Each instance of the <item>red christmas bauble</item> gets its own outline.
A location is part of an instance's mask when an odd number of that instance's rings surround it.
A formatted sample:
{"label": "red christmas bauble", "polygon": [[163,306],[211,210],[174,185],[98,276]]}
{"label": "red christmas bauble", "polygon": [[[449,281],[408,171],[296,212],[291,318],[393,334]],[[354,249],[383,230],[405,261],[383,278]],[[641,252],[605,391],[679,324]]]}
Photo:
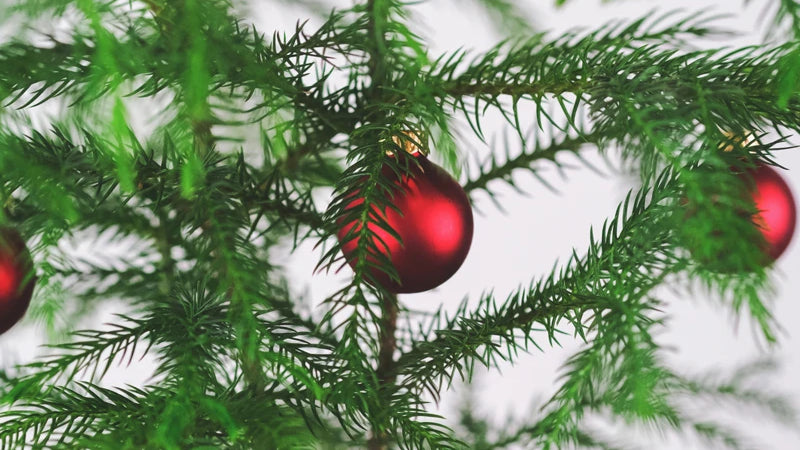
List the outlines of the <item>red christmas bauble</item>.
{"label": "red christmas bauble", "polygon": [[0,227],[0,335],[8,330],[22,318],[28,307],[31,299],[34,286],[33,266],[30,254],[22,238],[15,229],[7,227]]}
{"label": "red christmas bauble", "polygon": [[[372,221],[368,226],[374,234],[376,246],[382,254],[388,256],[399,277],[399,283],[377,268],[370,268],[370,274],[377,283],[392,293],[415,293],[429,290],[445,282],[459,269],[468,254],[473,234],[473,216],[468,198],[462,187],[445,170],[431,162],[421,153],[416,152],[402,157],[416,159],[409,162],[409,173],[399,175],[386,164],[383,168],[382,174],[397,186],[388,202],[392,205],[379,212],[374,205],[373,212],[383,219],[400,236],[401,241]],[[358,237],[345,241],[346,236],[353,230],[357,233],[361,226],[357,220],[342,225],[337,234],[345,257],[353,268],[357,261],[352,255],[358,245]],[[358,198],[347,205],[348,209],[363,203],[363,198]]]}
{"label": "red christmas bauble", "polygon": [[795,230],[797,213],[796,204],[789,186],[777,171],[771,167],[760,163],[756,168],[745,173],[746,180],[752,179],[751,194],[758,213],[753,218],[754,223],[758,226],[765,239],[767,246],[765,252],[772,262],[780,257],[787,248],[792,239]]}

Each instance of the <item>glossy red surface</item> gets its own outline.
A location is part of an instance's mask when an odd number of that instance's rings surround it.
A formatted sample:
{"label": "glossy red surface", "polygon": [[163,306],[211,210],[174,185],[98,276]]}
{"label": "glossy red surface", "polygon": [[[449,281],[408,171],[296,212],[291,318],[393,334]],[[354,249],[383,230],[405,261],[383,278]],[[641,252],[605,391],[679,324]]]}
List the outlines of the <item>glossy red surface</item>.
{"label": "glossy red surface", "polygon": [[19,276],[11,261],[6,261],[0,260],[0,303],[2,303],[5,299],[10,297],[17,289]]}
{"label": "glossy red surface", "polygon": [[[394,180],[397,189],[390,200],[391,206],[380,212],[373,208],[371,212],[375,217],[382,219],[401,237],[401,241],[376,223],[372,222],[368,225],[374,236],[374,241],[379,253],[389,257],[400,279],[399,283],[393,280],[381,270],[374,268],[369,271],[375,281],[391,292],[400,293],[413,293],[429,290],[445,282],[458,270],[468,254],[473,234],[473,216],[467,195],[459,184],[444,170],[431,162],[423,154],[415,154],[419,165],[411,164],[409,174],[399,177],[385,166],[384,175]],[[358,231],[361,225],[355,221],[341,226],[338,236],[349,264],[354,268],[357,261],[352,255],[358,245],[358,238],[344,241],[350,230]],[[364,201],[359,198],[350,203],[349,208],[359,205]]]}
{"label": "glossy red surface", "polygon": [[0,334],[4,333],[19,321],[24,315],[30,303],[35,282],[32,272],[33,268],[30,254],[22,238],[15,229],[7,227],[0,227]]}
{"label": "glossy red surface", "polygon": [[791,242],[795,230],[797,213],[796,206],[792,193],[788,185],[778,172],[770,166],[760,165],[750,173],[754,183],[754,189],[751,193],[756,207],[760,211],[753,219],[760,229],[768,245],[767,253],[772,260],[779,258],[785,251]]}

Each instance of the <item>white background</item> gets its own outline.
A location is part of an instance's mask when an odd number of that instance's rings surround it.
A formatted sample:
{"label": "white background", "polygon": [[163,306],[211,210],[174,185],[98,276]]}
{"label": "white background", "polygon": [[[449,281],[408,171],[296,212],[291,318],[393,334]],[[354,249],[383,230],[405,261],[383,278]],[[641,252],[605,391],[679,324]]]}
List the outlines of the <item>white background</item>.
{"label": "white background", "polygon": [[[442,303],[453,307],[467,295],[475,301],[483,291],[492,290],[498,299],[536,277],[549,272],[555,259],[565,260],[575,247],[580,255],[587,246],[590,226],[599,227],[631,186],[628,178],[605,167],[605,175],[598,175],[568,156],[562,160],[573,167],[560,174],[552,165],[541,164],[541,172],[560,192],[555,194],[526,173],[518,175],[517,182],[529,195],[524,197],[502,187],[505,215],[497,210],[485,196],[478,195],[474,242],[465,264],[451,280],[432,292],[400,297],[409,308],[432,310]],[[800,249],[795,241],[777,264],[774,276],[773,312],[784,327],[779,348],[767,349],[746,320],[737,320],[719,301],[705,298],[700,294],[674,293],[667,287],[661,290],[672,319],[660,339],[668,348],[669,361],[691,373],[717,370],[726,374],[735,366],[769,355],[779,360],[783,369],[777,376],[762,380],[761,387],[784,393],[800,406],[800,340],[794,326],[800,319],[800,277],[796,276],[800,263]],[[747,8],[740,1],[707,0],[659,2],[645,1],[621,1],[606,5],[598,1],[575,0],[558,11],[550,6],[552,1],[519,1],[526,6],[537,29],[560,31],[575,27],[596,27],[614,19],[640,17],[653,9],[699,11],[710,7],[733,16],[718,23],[743,33],[738,39],[697,44],[704,46],[739,46],[760,41],[766,28],[761,14],[769,1],[753,1]],[[478,375],[474,388],[478,411],[502,424],[507,416],[528,417],[535,400],[545,399],[557,388],[558,367],[578,346],[566,338],[562,347],[520,356],[516,365]],[[480,11],[465,0],[436,0],[414,8],[413,26],[429,42],[432,57],[457,48],[486,49],[500,38]],[[758,411],[732,411],[730,405],[707,405],[707,409],[697,412],[697,416],[729,417],[734,428],[754,438],[754,448],[789,450],[800,448],[800,433],[771,425]],[[337,276],[311,275],[319,255],[309,246],[303,246],[283,261],[296,283],[296,292],[308,292],[316,302],[337,289],[348,274]],[[40,331],[35,325],[19,326],[0,337],[0,365],[26,361],[36,352]],[[306,18],[299,9],[289,8],[279,11],[254,0],[249,7],[262,31],[293,30],[295,21]],[[667,449],[708,448],[707,444],[680,435],[661,439],[657,433],[639,433],[621,437],[642,448]],[[145,363],[115,372],[109,383],[142,382],[150,372],[152,365]],[[446,396],[437,411],[449,416],[464,394],[458,388]],[[791,169],[800,168],[800,152],[789,151],[779,154],[778,161]],[[783,173],[795,193],[800,194],[800,171]],[[589,150],[583,154],[603,169],[605,164]],[[475,150],[485,155],[491,150],[474,141]],[[105,311],[96,323],[80,324],[90,328],[109,318]],[[603,431],[612,434],[616,426]]]}

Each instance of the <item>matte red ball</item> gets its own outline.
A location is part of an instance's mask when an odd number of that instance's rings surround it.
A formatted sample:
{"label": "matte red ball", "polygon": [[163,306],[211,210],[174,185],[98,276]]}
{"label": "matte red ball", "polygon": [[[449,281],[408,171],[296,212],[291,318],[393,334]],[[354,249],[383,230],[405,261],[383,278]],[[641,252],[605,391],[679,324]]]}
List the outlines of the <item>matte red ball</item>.
{"label": "matte red ball", "polygon": [[[426,291],[441,285],[459,269],[468,254],[473,234],[473,214],[468,198],[462,187],[446,171],[419,153],[412,156],[402,156],[416,159],[417,164],[409,160],[409,174],[399,175],[386,165],[383,169],[383,175],[393,181],[397,187],[389,202],[394,208],[388,207],[379,214],[402,239],[402,243],[389,233],[372,222],[368,225],[375,236],[377,248],[390,259],[399,277],[399,284],[379,269],[371,268],[370,273],[377,283],[392,293],[414,293]],[[342,225],[337,234],[344,254],[349,264],[354,268],[357,261],[352,255],[358,244],[358,238],[344,241],[346,235],[353,229],[357,232],[361,225],[355,221]],[[351,208],[364,202],[360,197],[347,206]],[[378,213],[377,208],[373,206],[373,212]]]}
{"label": "matte red ball", "polygon": [[0,227],[0,334],[4,333],[19,321],[24,315],[29,305],[35,283],[31,256],[22,238],[15,229],[7,227]]}
{"label": "matte red ball", "polygon": [[752,217],[765,239],[767,246],[765,252],[773,262],[784,253],[791,241],[795,231],[797,214],[795,201],[788,185],[778,172],[772,167],[761,164],[744,175],[752,178],[753,183],[751,193],[756,208],[759,212]]}

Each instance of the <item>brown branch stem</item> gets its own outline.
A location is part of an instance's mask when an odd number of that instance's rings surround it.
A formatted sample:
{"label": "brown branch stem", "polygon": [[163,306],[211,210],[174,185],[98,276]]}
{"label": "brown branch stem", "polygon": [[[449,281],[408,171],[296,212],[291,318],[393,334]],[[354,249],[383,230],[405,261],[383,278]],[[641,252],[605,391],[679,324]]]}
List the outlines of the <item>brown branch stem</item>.
{"label": "brown branch stem", "polygon": [[[394,355],[397,347],[396,341],[397,315],[398,317],[397,295],[387,295],[383,297],[382,310],[380,345],[376,374],[379,384],[379,391],[383,391],[386,388],[394,384],[396,380],[395,363]],[[372,434],[367,444],[368,450],[388,450],[388,437],[385,430],[373,429]]]}
{"label": "brown branch stem", "polygon": [[559,95],[569,92],[576,93],[584,92],[587,87],[586,83],[574,82],[563,82],[554,84],[536,83],[523,83],[489,82],[491,81],[470,83],[466,82],[455,81],[444,85],[442,91],[447,95],[451,97],[468,97],[487,96],[494,97],[502,95],[509,95],[514,97],[527,96],[531,96],[536,97],[548,94]]}
{"label": "brown branch stem", "polygon": [[575,137],[566,137],[560,142],[554,142],[549,147],[538,149],[530,153],[523,153],[507,161],[503,165],[494,166],[476,178],[470,180],[463,185],[464,191],[469,192],[481,189],[486,189],[489,182],[499,179],[507,179],[515,169],[529,169],[535,162],[544,160],[555,161],[558,154],[562,152],[571,152],[576,153],[586,144],[596,143],[599,136],[596,132]]}

